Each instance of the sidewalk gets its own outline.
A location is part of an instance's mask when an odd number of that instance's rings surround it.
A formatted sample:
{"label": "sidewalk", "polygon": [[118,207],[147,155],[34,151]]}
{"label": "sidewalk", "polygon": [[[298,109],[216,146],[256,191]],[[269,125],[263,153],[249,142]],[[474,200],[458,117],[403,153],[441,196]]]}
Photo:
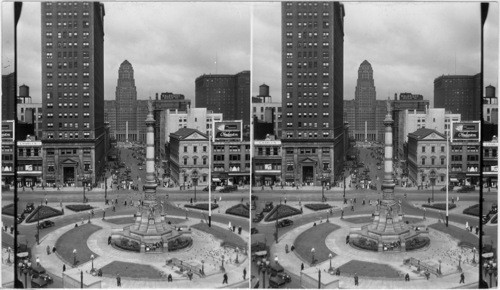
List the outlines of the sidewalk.
{"label": "sidewalk", "polygon": [[[88,237],[87,244],[97,256],[94,262],[94,267],[100,268],[114,261],[119,261],[150,265],[161,271],[172,273],[174,280],[171,284],[164,280],[122,278],[122,288],[200,288],[200,283],[209,288],[222,287],[222,277],[223,273],[218,270],[219,262],[213,264],[207,259],[205,265],[206,277],[201,278],[194,274],[192,282],[182,274],[176,272],[165,265],[165,258],[174,256],[191,264],[198,263],[204,254],[200,251],[196,254],[192,253],[193,249],[170,253],[164,253],[155,255],[140,253],[129,253],[115,249],[107,245],[107,238],[113,230],[122,229],[124,225],[116,225],[104,222],[99,218],[91,219],[93,224],[104,228]],[[40,241],[40,245],[33,247],[32,252],[33,258],[40,257],[41,263],[51,274],[61,277],[61,273],[64,262],[55,254],[47,255],[45,247],[55,245],[60,236],[75,226],[71,224],[48,234]],[[225,253],[227,273],[231,284],[243,282],[242,269],[246,267],[249,278],[248,257],[239,253],[239,264],[234,264],[233,250],[227,249],[220,249]],[[217,240],[210,239],[206,233],[197,231],[192,233],[200,236],[196,238],[199,246],[214,247],[219,245]],[[99,277],[102,281],[102,288],[116,288],[116,277]],[[91,267],[91,261],[75,267],[84,271],[84,281]],[[198,219],[191,218],[180,224],[189,226],[198,223]],[[247,241],[250,233],[243,231],[241,236]],[[200,244],[198,239],[205,237],[206,244]],[[224,228],[225,225],[213,221],[214,225]],[[67,269],[71,269],[72,265],[66,265]],[[123,216],[116,216],[115,219]]]}
{"label": "sidewalk", "polygon": [[[370,252],[357,250],[345,244],[344,237],[349,234],[350,226],[356,225],[342,221],[338,218],[330,218],[330,222],[343,226],[327,236],[325,243],[330,250],[337,254],[332,260],[332,265],[335,269],[352,260],[356,260],[388,264],[402,273],[410,273],[411,283],[396,279],[370,278],[360,277],[360,284],[357,288],[378,288],[382,289],[391,288],[397,289],[412,288],[449,288],[453,286],[459,287],[459,274],[456,270],[457,259],[455,255],[461,254],[464,259],[462,263],[466,280],[477,276],[477,266],[471,264],[472,254],[467,251],[462,251],[457,248],[450,250],[450,245],[455,244],[447,235],[437,231],[432,231],[431,247],[425,250],[403,253],[387,253]],[[307,266],[309,261],[303,261],[293,252],[285,253],[285,245],[292,245],[301,233],[312,226],[311,223],[296,228],[281,237],[278,244],[273,244],[271,248],[271,257],[277,256],[281,265],[289,272],[300,276],[300,266],[303,262]],[[428,282],[422,275],[406,265],[402,264],[403,258],[416,257],[417,258],[428,263],[437,264],[437,258],[443,260],[442,269],[445,274],[441,277],[432,276]],[[352,277],[340,276],[340,288],[356,288]],[[314,266],[318,269],[326,271],[329,267],[329,260]],[[435,222],[428,219],[427,224]],[[460,226],[454,222],[449,224]]]}

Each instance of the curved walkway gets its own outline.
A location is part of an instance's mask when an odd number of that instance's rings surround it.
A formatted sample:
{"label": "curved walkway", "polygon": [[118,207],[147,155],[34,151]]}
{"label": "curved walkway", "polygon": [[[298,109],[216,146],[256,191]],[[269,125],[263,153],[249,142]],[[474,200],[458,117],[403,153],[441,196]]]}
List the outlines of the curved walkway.
{"label": "curved walkway", "polygon": [[[336,268],[354,259],[363,261],[388,264],[400,272],[410,274],[411,283],[396,279],[391,280],[382,278],[378,279],[360,277],[360,284],[357,288],[450,288],[459,286],[460,274],[455,270],[458,263],[458,254],[462,254],[462,267],[468,284],[472,280],[478,280],[478,272],[477,265],[472,265],[472,251],[450,246],[457,244],[456,240],[447,235],[431,229],[431,246],[424,250],[402,253],[392,252],[380,253],[357,250],[345,244],[345,238],[348,234],[351,226],[359,226],[342,220],[338,218],[330,218],[330,222],[342,227],[327,236],[326,245],[337,255],[332,258],[332,266]],[[277,256],[280,264],[288,271],[299,276],[302,262],[307,265],[309,261],[303,261],[293,252],[285,253],[285,244],[291,246],[299,235],[307,229],[313,226],[313,222],[293,229],[280,238],[279,243],[271,246],[272,257]],[[442,260],[442,270],[445,274],[441,277],[431,276],[430,280],[425,279],[413,269],[403,264],[403,259],[413,257],[438,266],[438,258]],[[348,276],[340,276],[340,288],[355,288],[353,278]],[[329,259],[313,267],[326,271],[329,267]],[[426,219],[426,225],[438,222],[434,219]],[[451,222],[450,224],[461,226]]]}
{"label": "curved walkway", "polygon": [[[142,264],[147,264],[167,273],[173,273],[174,283],[168,283],[164,280],[145,280],[122,277],[122,288],[200,288],[202,283],[204,288],[216,288],[226,286],[222,284],[222,277],[223,273],[217,270],[220,264],[206,256],[205,271],[208,275],[203,278],[194,275],[191,282],[186,277],[176,273],[171,267],[165,265],[166,257],[176,257],[191,264],[198,265],[203,257],[203,252],[192,253],[193,248],[175,253],[152,254],[126,253],[107,245],[107,238],[111,232],[121,230],[124,225],[118,225],[106,222],[99,218],[91,219],[93,224],[103,227],[103,229],[89,236],[86,244],[99,256],[94,261],[94,268],[100,268],[114,261],[119,261]],[[39,245],[33,247],[33,257],[40,257],[41,264],[49,272],[60,277],[62,276],[62,269],[64,262],[55,254],[47,255],[45,249],[48,245],[52,247],[60,236],[75,226],[71,224],[60,228],[46,235]],[[210,253],[219,258],[221,254],[225,254],[225,267],[231,284],[244,282],[242,273],[244,268],[248,268],[247,256],[239,253],[239,264],[235,264],[235,254],[233,250],[225,249],[219,249],[220,253]],[[195,241],[205,244],[200,246],[213,248],[219,246],[220,241],[210,238],[208,234],[194,230],[192,234]],[[95,280],[88,272],[91,268],[91,261],[75,267],[79,270],[84,270],[84,281]],[[116,288],[116,278],[100,277],[102,288]],[[199,223],[199,219],[190,218],[181,224],[189,226]],[[249,232],[242,231],[241,237],[248,242]],[[214,226],[225,227],[222,223],[211,222]],[[65,265],[69,272],[71,265]],[[124,216],[115,216],[119,218]]]}

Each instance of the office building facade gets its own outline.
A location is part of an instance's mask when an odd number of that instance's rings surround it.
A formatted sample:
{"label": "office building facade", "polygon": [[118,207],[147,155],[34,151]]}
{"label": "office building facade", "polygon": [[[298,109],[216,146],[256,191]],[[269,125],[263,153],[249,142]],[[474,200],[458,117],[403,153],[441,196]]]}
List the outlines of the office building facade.
{"label": "office building facade", "polygon": [[477,74],[472,76],[460,75],[454,75],[440,76],[434,80],[434,108],[443,108],[454,113],[460,114],[463,121],[469,121],[480,120],[481,104],[481,74]]}
{"label": "office building facade", "polygon": [[282,135],[281,139],[283,153],[282,174],[282,180],[290,183],[318,185],[332,182],[342,169],[344,158],[343,84],[344,6],[338,2],[282,2]]}
{"label": "office building facade", "polygon": [[43,125],[42,145],[43,171],[43,182],[60,184],[71,186],[97,183],[105,165],[104,87],[104,75],[103,71],[104,61],[104,5],[98,2],[41,2],[42,36],[42,95]]}
{"label": "office building facade", "polygon": [[[134,141],[138,141],[137,134],[138,134],[137,129],[138,122],[137,115],[137,108],[136,104],[137,100],[137,93],[134,76],[134,70],[131,64],[126,59],[119,67],[117,84],[115,98],[116,96],[116,131],[115,135],[118,142]],[[142,122],[144,123],[145,118]]]}

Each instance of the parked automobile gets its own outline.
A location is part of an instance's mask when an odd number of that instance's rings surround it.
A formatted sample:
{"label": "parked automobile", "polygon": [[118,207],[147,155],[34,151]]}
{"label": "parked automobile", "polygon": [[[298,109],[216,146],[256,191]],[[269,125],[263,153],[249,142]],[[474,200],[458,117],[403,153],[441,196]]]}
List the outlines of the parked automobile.
{"label": "parked automobile", "polygon": [[264,217],[264,213],[262,212],[257,214],[256,214],[254,218],[251,220],[256,223],[257,223],[261,221]]}
{"label": "parked automobile", "polygon": [[276,276],[281,278],[281,279],[285,280],[286,283],[290,283],[291,281],[292,280],[290,275],[284,272],[279,272],[281,273],[277,273]]}
{"label": "parked automobile", "polygon": [[476,190],[475,189],[475,187],[474,186],[466,185],[464,186],[463,186],[458,190],[456,191],[459,193],[464,193],[472,191]]}
{"label": "parked automobile", "polygon": [[258,200],[258,196],[252,194],[251,196],[251,200],[254,201],[254,200]]}
{"label": "parked automobile", "polygon": [[34,203],[28,203],[25,208],[24,213],[31,213],[35,208]]}
{"label": "parked automobile", "polygon": [[[448,185],[448,190],[451,191],[455,188],[454,187],[453,185]],[[443,191],[446,191],[446,186],[444,186],[439,190]]]}
{"label": "parked automobile", "polygon": [[257,234],[259,231],[255,228],[251,228],[251,234]]}
{"label": "parked automobile", "polygon": [[50,220],[46,220],[42,222],[38,225],[39,230],[40,229],[51,227],[55,225],[56,224],[52,221]]}
{"label": "parked automobile", "polygon": [[19,224],[23,222],[25,218],[25,214],[23,213],[21,213],[16,219],[17,224]]}
{"label": "parked automobile", "polygon": [[278,223],[278,227],[287,227],[293,225],[293,221],[288,219],[282,219],[284,220],[280,220]]}
{"label": "parked automobile", "polygon": [[53,278],[49,275],[46,272],[44,267],[38,266],[34,265],[36,266],[32,266],[31,270],[32,276],[31,280],[31,284],[33,288],[41,288],[45,287],[49,284],[53,283]]}
{"label": "parked automobile", "polygon": [[269,288],[282,288],[286,283],[286,281],[280,277],[278,276],[273,276],[269,278]]}
{"label": "parked automobile", "polygon": [[[214,191],[215,190],[217,186],[215,185],[211,185],[211,190]],[[207,186],[202,190],[204,191],[208,191],[208,186]]]}

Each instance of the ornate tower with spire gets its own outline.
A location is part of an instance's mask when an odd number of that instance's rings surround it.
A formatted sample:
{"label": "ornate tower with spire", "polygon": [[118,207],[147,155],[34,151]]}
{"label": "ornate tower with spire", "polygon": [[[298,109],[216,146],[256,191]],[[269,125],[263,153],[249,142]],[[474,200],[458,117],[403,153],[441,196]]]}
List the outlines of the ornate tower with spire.
{"label": "ornate tower with spire", "polygon": [[374,245],[376,245],[378,251],[383,251],[390,248],[393,250],[406,251],[406,243],[413,239],[417,239],[421,235],[427,235],[428,231],[420,231],[416,232],[403,222],[403,214],[401,204],[397,204],[394,197],[394,191],[395,185],[393,177],[393,169],[392,158],[393,160],[392,128],[393,122],[391,104],[389,100],[387,102],[387,114],[384,121],[385,130],[384,165],[384,179],[382,184],[383,196],[381,201],[373,215],[373,219],[372,223],[361,228],[352,228],[350,234],[350,244],[356,246],[357,241],[361,238],[367,239]]}
{"label": "ornate tower with spire", "polygon": [[147,129],[146,166],[146,177],[144,187],[144,203],[138,205],[138,211],[135,215],[135,224],[125,227],[121,233],[115,233],[112,237],[115,243],[124,238],[139,243],[141,252],[147,251],[147,249],[156,248],[160,245],[162,251],[167,248],[168,244],[167,242],[182,235],[174,227],[167,224],[165,220],[165,213],[163,203],[158,204],[157,200],[156,189],[157,185],[154,173],[154,127],[155,121],[153,117],[153,105],[150,99],[148,105],[148,114],[146,120]]}

